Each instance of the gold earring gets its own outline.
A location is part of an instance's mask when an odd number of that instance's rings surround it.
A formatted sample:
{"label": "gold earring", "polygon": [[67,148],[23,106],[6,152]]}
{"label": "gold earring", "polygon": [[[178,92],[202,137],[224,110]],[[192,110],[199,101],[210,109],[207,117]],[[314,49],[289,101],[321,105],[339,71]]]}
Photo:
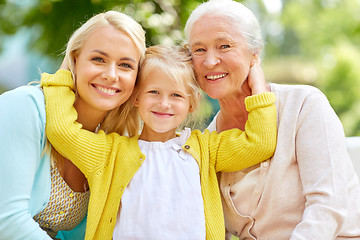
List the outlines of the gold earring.
{"label": "gold earring", "polygon": [[254,58],[252,61],[251,59],[250,67],[253,67],[255,64]]}

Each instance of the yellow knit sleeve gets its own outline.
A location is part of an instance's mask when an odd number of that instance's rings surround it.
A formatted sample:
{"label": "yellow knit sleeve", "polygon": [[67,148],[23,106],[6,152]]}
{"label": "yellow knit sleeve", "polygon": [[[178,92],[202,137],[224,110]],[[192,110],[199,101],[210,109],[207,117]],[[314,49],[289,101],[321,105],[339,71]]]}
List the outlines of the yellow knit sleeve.
{"label": "yellow knit sleeve", "polygon": [[249,112],[247,121],[245,125],[245,131],[234,129],[224,131],[219,134],[215,132],[211,133],[210,142],[210,159],[215,162],[216,171],[236,171],[253,166],[271,157],[275,152],[277,137],[277,117],[275,103],[274,105],[276,99],[274,94],[270,92],[260,94],[251,96],[246,98],[245,101],[246,107]]}
{"label": "yellow knit sleeve", "polygon": [[75,94],[72,90],[74,83],[71,73],[65,70],[60,70],[53,74],[43,73],[41,77],[41,83],[44,92],[46,107],[46,130],[47,138],[55,149],[62,155],[70,160],[86,175],[90,174],[101,165],[104,165],[109,158],[115,142],[120,136],[114,133],[106,135],[102,130],[98,134],[82,129],[82,124],[76,122],[77,118],[77,113],[73,105],[75,98]]}

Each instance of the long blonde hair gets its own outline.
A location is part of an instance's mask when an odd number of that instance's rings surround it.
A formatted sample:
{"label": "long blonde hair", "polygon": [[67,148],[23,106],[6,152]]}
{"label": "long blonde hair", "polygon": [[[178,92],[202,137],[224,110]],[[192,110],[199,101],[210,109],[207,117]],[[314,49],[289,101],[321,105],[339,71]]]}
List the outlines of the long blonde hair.
{"label": "long blonde hair", "polygon": [[[118,30],[127,34],[135,44],[138,49],[140,56],[140,65],[143,61],[146,48],[145,39],[145,32],[139,23],[129,16],[123,13],[115,11],[108,11],[95,15],[73,33],[68,42],[64,60],[72,73],[74,79],[76,79],[75,66],[75,59],[80,53],[81,49],[88,37],[94,30],[104,26],[111,26]],[[122,135],[127,134],[132,136],[138,133],[139,126],[136,114],[128,104],[123,103],[122,105],[110,111],[103,121],[100,129],[109,132],[116,132]],[[122,48],[127,46],[118,46]]]}
{"label": "long blonde hair", "polygon": [[[123,32],[129,36],[135,44],[140,56],[139,66],[144,59],[146,47],[145,38],[145,32],[139,23],[129,16],[123,13],[115,11],[108,11],[96,15],[91,18],[74,32],[67,43],[64,60],[72,74],[74,80],[76,79],[75,64],[75,58],[79,55],[82,48],[91,33],[98,28],[105,26],[111,26],[118,30]],[[108,113],[101,124],[100,129],[101,129],[107,132],[116,132],[122,135],[127,135],[132,136],[138,134],[140,124],[137,112],[127,100],[127,101],[118,107],[108,112]],[[60,161],[60,165],[63,157],[54,149],[51,150],[51,160],[52,164],[56,161]],[[50,144],[47,142],[44,152],[50,151]],[[119,45],[119,47],[126,47],[128,46],[123,46]]]}

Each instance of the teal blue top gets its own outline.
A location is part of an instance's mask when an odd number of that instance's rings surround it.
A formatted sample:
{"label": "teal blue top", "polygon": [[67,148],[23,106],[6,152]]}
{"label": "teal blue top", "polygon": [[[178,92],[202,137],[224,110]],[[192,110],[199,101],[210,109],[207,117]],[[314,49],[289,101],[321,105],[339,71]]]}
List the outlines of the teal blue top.
{"label": "teal blue top", "polygon": [[[51,183],[50,166],[50,158],[48,154],[42,154],[46,143],[45,128],[46,118],[44,96],[39,86],[24,86],[4,93],[0,97],[0,239],[10,239],[14,240],[21,239],[33,240],[52,239],[39,226],[33,219],[33,216],[42,210],[47,204],[49,200]],[[84,239],[86,217],[81,224],[71,231],[58,233],[57,238],[64,239]]]}

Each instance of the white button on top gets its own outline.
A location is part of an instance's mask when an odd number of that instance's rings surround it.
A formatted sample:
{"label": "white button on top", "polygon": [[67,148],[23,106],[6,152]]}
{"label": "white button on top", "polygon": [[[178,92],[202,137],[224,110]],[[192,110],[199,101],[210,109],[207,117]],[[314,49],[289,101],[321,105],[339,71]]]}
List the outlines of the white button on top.
{"label": "white button on top", "polygon": [[269,163],[268,165],[268,162],[263,162],[262,165],[264,167],[268,167]]}

